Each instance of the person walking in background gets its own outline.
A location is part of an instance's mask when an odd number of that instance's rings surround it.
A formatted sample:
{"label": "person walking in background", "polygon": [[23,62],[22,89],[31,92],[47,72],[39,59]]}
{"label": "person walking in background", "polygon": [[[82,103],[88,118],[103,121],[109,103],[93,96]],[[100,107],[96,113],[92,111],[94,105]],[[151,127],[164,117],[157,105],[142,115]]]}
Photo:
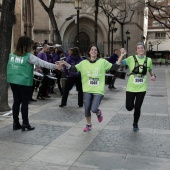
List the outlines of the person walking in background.
{"label": "person walking in background", "polygon": [[162,56],[161,58],[160,56],[159,61],[160,67],[162,64]]}
{"label": "person walking in background", "polygon": [[[118,58],[118,49],[115,49],[112,55],[109,57],[108,61],[113,64],[115,64],[117,62]],[[116,78],[114,75],[113,77],[109,76],[108,78],[108,82],[110,82],[110,83],[108,87],[110,89],[116,89],[114,85],[115,83]],[[116,71],[112,73],[113,74],[117,73],[116,72]]]}
{"label": "person walking in background", "polygon": [[[30,102],[35,102],[38,100],[33,99],[33,94],[35,89],[36,83],[33,77],[33,82],[32,91],[30,97]],[[32,48],[32,52],[36,57],[37,53],[37,48],[35,44],[34,44]],[[34,67],[36,67],[35,65]]]}
{"label": "person walking in background", "polygon": [[[10,53],[7,68],[7,82],[9,82],[12,90],[13,96],[13,100],[14,100],[12,108],[13,118],[13,130],[23,129],[21,130],[24,131],[26,129],[30,131],[36,129],[30,125],[28,117],[28,105],[30,97],[32,91],[33,79],[33,71],[34,65],[36,65],[53,70],[62,68],[62,66],[55,64],[51,64],[42,60],[35,56],[31,53],[32,49],[33,42],[29,37],[25,36],[21,36],[18,40],[17,45],[15,51]],[[19,121],[19,116],[20,106],[21,104],[22,121],[23,119],[22,125],[22,127]]]}
{"label": "person walking in background", "polygon": [[[63,94],[62,98],[61,103],[59,106],[59,107],[63,107],[66,106],[67,102],[68,95],[70,90],[72,89],[75,84],[76,86],[76,88],[78,92],[78,103],[79,107],[83,107],[83,93],[82,89],[81,74],[77,72],[76,73],[72,72],[68,72],[67,68],[66,71],[67,79],[65,85],[65,86],[63,90]],[[83,60],[80,56],[79,53],[79,49],[77,47],[73,47],[75,48],[72,48],[72,56],[71,54],[68,58],[67,56],[66,62],[70,64],[72,66],[74,66],[79,63]]]}
{"label": "person walking in background", "polygon": [[[44,100],[44,97],[50,97],[48,96],[49,92],[48,81],[50,79],[46,76],[50,74],[50,70],[46,68],[42,67],[41,66],[42,73],[44,76],[40,86],[39,89],[37,96],[37,99],[41,99]],[[38,53],[37,57],[38,55],[38,59],[39,57],[40,59],[45,61],[48,62],[47,54],[46,54],[47,52],[48,54],[49,48],[48,44],[44,44],[42,50]]]}
{"label": "person walking in background", "polygon": [[[53,63],[57,63],[55,62],[60,61],[61,56],[62,58],[63,52],[63,51],[61,47],[54,47],[53,52],[52,59],[53,57]],[[62,72],[59,70],[54,70],[53,73],[54,73],[56,78],[57,78],[57,82],[58,88],[60,92],[61,96],[63,93],[63,91],[61,85]],[[54,90],[54,88],[52,88],[51,91],[51,93],[55,93]]]}
{"label": "person walking in background", "polygon": [[154,73],[153,74],[153,69],[152,62],[151,58],[146,57],[145,54],[145,47],[143,43],[144,42],[139,42],[136,47],[137,53],[137,55],[131,56],[123,60],[122,61],[123,66],[128,65],[130,73],[126,89],[126,108],[128,111],[132,111],[134,108],[134,114],[133,129],[134,131],[138,131],[139,130],[138,123],[141,113],[141,107],[146,93],[147,87],[147,72],[149,72],[151,76],[151,80],[154,81],[156,80],[156,77]]}
{"label": "person walking in background", "polygon": [[86,125],[83,129],[84,132],[90,131],[92,129],[91,116],[91,111],[97,115],[98,121],[98,122],[102,122],[103,118],[102,112],[99,108],[99,106],[104,94],[105,80],[105,75],[106,71],[113,70],[111,71],[117,70],[124,55],[126,55],[126,52],[122,50],[121,56],[119,58],[116,64],[112,64],[105,59],[97,57],[100,55],[98,48],[94,45],[89,48],[88,55],[89,53],[89,59],[84,60],[74,66],[72,66],[66,62],[61,60],[60,64],[62,64],[66,66],[69,72],[79,72],[81,73],[82,85],[84,94],[84,98],[85,114],[87,124]]}

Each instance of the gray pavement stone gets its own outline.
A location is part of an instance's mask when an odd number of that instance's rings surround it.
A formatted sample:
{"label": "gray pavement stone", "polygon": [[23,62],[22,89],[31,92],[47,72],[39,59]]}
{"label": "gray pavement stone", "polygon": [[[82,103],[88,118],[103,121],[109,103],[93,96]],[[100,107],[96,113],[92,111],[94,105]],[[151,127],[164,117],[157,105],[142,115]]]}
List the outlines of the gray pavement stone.
{"label": "gray pavement stone", "polygon": [[126,155],[110,153],[99,152],[85,151],[81,156],[81,157],[76,160],[76,161],[70,169],[70,170],[74,170],[74,168],[78,170],[78,169],[82,170],[89,169],[95,169],[106,170],[110,170],[114,168],[115,169],[121,169],[121,168],[126,157]]}
{"label": "gray pavement stone", "polygon": [[[51,98],[44,101],[40,100],[34,103],[30,103],[29,108],[30,119],[31,125],[35,125],[36,129],[31,132],[12,131],[12,117],[4,117],[0,116],[0,170],[35,170],[51,170],[55,169],[60,170],[111,170],[115,169],[124,170],[170,170],[170,122],[169,118],[170,104],[170,78],[170,68],[156,66],[155,71],[157,78],[157,82],[151,82],[148,77],[148,90],[142,108],[142,114],[139,123],[140,130],[137,134],[132,131],[133,116],[133,112],[128,112],[125,108],[125,99],[127,78],[124,80],[116,79],[115,86],[117,90],[108,90],[107,84],[105,87],[105,94],[100,106],[103,111],[104,116],[104,120],[100,125],[97,121],[95,116],[92,117],[93,125],[93,130],[87,133],[82,132],[82,127],[84,127],[84,108],[78,108],[77,101],[77,93],[74,91],[71,92],[68,99],[67,107],[61,108],[58,107],[61,101],[61,96],[58,94],[51,95]],[[12,105],[12,95],[9,89],[9,104]],[[35,92],[34,99],[36,94]]]}
{"label": "gray pavement stone", "polygon": [[89,146],[87,149],[89,151],[98,151],[105,152],[118,153],[125,154],[138,155],[154,157],[166,158],[170,158],[170,144],[169,146],[170,140],[170,135],[157,134],[149,133],[144,133],[140,132],[136,133],[132,131],[123,130],[125,131],[120,130],[118,131],[106,130],[102,130],[102,131]]}
{"label": "gray pavement stone", "polygon": [[[168,116],[161,116],[151,115],[153,116],[145,115],[141,115],[139,122],[139,128],[146,128],[159,129],[168,130],[170,129],[169,124]],[[108,126],[119,126],[123,128],[127,128],[132,129],[133,119],[133,114],[116,114],[108,124]]]}
{"label": "gray pavement stone", "polygon": [[122,168],[122,169],[129,170],[169,170],[170,168],[170,163],[169,159],[164,159],[154,158],[143,156],[139,156],[127,155],[126,159]]}
{"label": "gray pavement stone", "polygon": [[55,121],[66,122],[71,122],[76,123],[80,121],[84,118],[84,110],[81,108],[59,108],[55,107],[57,108],[55,109],[48,108],[42,111],[30,116],[30,119],[41,120]]}
{"label": "gray pavement stone", "polygon": [[4,165],[0,164],[0,170],[16,170],[17,167],[16,166]]}
{"label": "gray pavement stone", "polygon": [[[71,127],[61,126],[57,126],[46,124],[37,124],[35,125],[36,127],[34,131],[27,131],[23,132],[19,130],[15,131],[12,130],[12,124],[7,126],[6,126],[3,128],[1,128],[0,135],[0,140],[3,141],[19,143],[26,144],[39,145],[43,145],[43,146],[47,145],[57,138],[57,137],[61,135],[69,129]],[[34,125],[35,124],[31,125],[34,126]]]}
{"label": "gray pavement stone", "polygon": [[8,167],[17,167],[24,163],[24,162],[28,160],[35,154],[40,151],[43,147],[44,146],[37,146],[26,144],[17,143],[11,142],[1,142],[0,140],[0,165],[2,165]]}
{"label": "gray pavement stone", "polygon": [[81,154],[82,154],[83,150],[78,150],[65,148],[53,147],[46,147],[41,151],[39,152],[31,158],[31,160],[36,161],[42,161],[46,163],[55,164],[61,165],[70,166],[76,161]]}

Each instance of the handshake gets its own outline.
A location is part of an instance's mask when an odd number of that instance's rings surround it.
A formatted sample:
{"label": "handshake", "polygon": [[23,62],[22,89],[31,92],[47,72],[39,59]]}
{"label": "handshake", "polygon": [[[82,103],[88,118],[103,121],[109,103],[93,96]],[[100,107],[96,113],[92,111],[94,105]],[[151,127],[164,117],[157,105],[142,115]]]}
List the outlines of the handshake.
{"label": "handshake", "polygon": [[57,69],[61,71],[65,70],[64,69],[63,65],[64,67],[64,65],[68,68],[70,68],[72,66],[65,61],[63,60],[60,61],[57,61],[55,64]]}

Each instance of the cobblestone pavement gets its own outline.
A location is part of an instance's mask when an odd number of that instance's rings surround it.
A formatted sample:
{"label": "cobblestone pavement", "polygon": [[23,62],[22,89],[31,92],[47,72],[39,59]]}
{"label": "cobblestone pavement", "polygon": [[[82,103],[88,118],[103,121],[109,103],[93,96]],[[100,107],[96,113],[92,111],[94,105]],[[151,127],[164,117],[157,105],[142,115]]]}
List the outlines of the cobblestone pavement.
{"label": "cobblestone pavement", "polygon": [[[133,111],[129,112],[125,109],[125,90],[127,79],[123,80],[117,79],[115,85],[117,90],[108,90],[106,85],[106,91],[100,107],[104,116],[103,122],[99,124],[95,115],[92,115],[93,128],[92,131],[85,133],[82,130],[85,125],[84,112],[84,108],[79,108],[77,102],[77,94],[75,90],[71,90],[68,100],[67,106],[63,108],[58,107],[61,100],[58,90],[56,89],[57,94],[51,94],[51,98],[30,103],[29,108],[29,117],[31,125],[35,126],[35,130],[30,132],[12,131],[12,116],[0,116],[0,170],[87,170],[170,170],[170,121],[169,117],[170,113],[170,68],[165,66],[160,67],[156,65],[155,70],[157,77],[157,82],[151,82],[148,78],[148,90],[142,108],[142,112],[139,124],[140,131],[136,133],[132,131]],[[9,104],[12,105],[12,95],[9,89]]]}

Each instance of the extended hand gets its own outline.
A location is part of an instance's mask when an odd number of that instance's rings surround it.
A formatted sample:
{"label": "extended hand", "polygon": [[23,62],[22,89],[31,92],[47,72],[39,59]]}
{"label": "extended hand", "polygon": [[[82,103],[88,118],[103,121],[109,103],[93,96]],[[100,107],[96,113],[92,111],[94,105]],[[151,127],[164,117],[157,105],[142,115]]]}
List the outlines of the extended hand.
{"label": "extended hand", "polygon": [[126,51],[125,48],[121,48],[120,50],[121,56],[125,56],[126,55]]}
{"label": "extended hand", "polygon": [[55,63],[56,64],[56,68],[59,70],[63,70],[63,65],[64,64],[60,63],[60,61]]}

